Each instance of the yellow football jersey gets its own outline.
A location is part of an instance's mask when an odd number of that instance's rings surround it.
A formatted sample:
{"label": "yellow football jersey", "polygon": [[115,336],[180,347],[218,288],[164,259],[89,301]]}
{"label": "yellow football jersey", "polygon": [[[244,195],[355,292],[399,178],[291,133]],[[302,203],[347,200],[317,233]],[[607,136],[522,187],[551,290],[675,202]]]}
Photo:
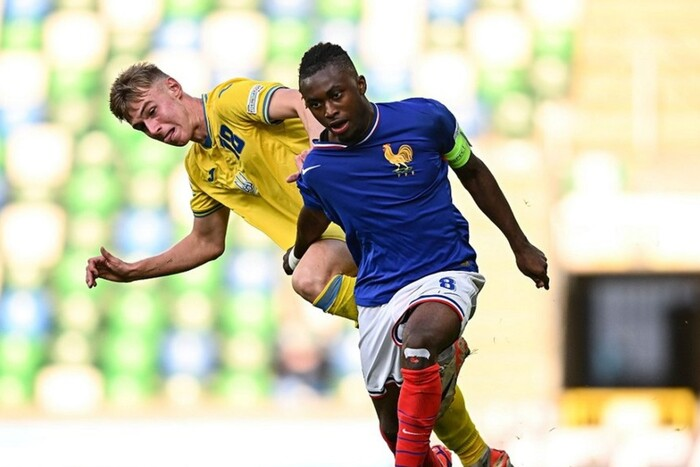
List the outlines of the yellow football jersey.
{"label": "yellow football jersey", "polygon": [[[236,78],[220,84],[207,94],[202,96],[208,133],[208,137],[204,144],[192,144],[186,157],[185,164],[193,193],[191,207],[195,216],[205,216],[225,205],[250,224],[263,232],[284,250],[293,245],[296,234],[296,221],[302,205],[302,199],[295,184],[285,182],[286,178],[297,170],[294,157],[309,147],[308,137],[300,119],[296,118],[279,122],[269,121],[269,102],[273,93],[283,86],[279,83],[258,81],[242,78]],[[323,237],[342,238],[342,231],[333,224]]]}

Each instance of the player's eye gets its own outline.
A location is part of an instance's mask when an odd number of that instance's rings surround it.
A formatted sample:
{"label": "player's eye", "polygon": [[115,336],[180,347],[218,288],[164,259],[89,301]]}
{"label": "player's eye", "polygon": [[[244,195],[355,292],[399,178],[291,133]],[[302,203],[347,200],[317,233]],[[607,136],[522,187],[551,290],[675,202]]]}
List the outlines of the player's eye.
{"label": "player's eye", "polygon": [[156,112],[156,107],[154,106],[150,108],[148,112],[148,116],[154,116]]}

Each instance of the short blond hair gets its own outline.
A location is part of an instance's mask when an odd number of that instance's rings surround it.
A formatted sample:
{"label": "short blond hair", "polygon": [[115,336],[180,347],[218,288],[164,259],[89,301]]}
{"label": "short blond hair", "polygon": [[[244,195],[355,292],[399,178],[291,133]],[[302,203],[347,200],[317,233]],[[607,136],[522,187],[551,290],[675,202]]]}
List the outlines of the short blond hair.
{"label": "short blond hair", "polygon": [[120,121],[127,120],[129,108],[129,105],[138,99],[143,97],[153,84],[169,76],[152,63],[146,62],[139,62],[132,65],[125,70],[121,72],[111,85],[109,101],[110,110],[115,117]]}

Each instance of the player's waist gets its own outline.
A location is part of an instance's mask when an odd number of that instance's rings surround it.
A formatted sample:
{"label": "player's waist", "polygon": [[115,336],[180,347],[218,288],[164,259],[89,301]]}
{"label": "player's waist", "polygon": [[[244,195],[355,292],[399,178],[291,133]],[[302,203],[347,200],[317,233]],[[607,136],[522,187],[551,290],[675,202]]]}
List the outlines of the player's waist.
{"label": "player's waist", "polygon": [[442,271],[456,271],[479,272],[475,259],[466,258],[462,261],[446,263],[441,267],[435,267],[434,263],[421,263],[419,267],[403,270],[386,271],[379,273],[375,267],[371,273],[361,265],[359,269],[355,289],[356,303],[361,306],[372,307],[382,305],[390,301],[394,294],[407,285],[425,276]]}

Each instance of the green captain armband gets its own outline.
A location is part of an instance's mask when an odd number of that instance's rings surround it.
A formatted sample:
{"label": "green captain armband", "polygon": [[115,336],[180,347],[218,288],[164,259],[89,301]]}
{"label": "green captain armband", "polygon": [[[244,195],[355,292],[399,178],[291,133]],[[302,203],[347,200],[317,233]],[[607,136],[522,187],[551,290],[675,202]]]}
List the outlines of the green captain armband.
{"label": "green captain armband", "polygon": [[470,144],[465,135],[464,135],[461,130],[457,132],[454,146],[444,157],[451,167],[455,169],[459,168],[465,165],[468,161],[472,152]]}

